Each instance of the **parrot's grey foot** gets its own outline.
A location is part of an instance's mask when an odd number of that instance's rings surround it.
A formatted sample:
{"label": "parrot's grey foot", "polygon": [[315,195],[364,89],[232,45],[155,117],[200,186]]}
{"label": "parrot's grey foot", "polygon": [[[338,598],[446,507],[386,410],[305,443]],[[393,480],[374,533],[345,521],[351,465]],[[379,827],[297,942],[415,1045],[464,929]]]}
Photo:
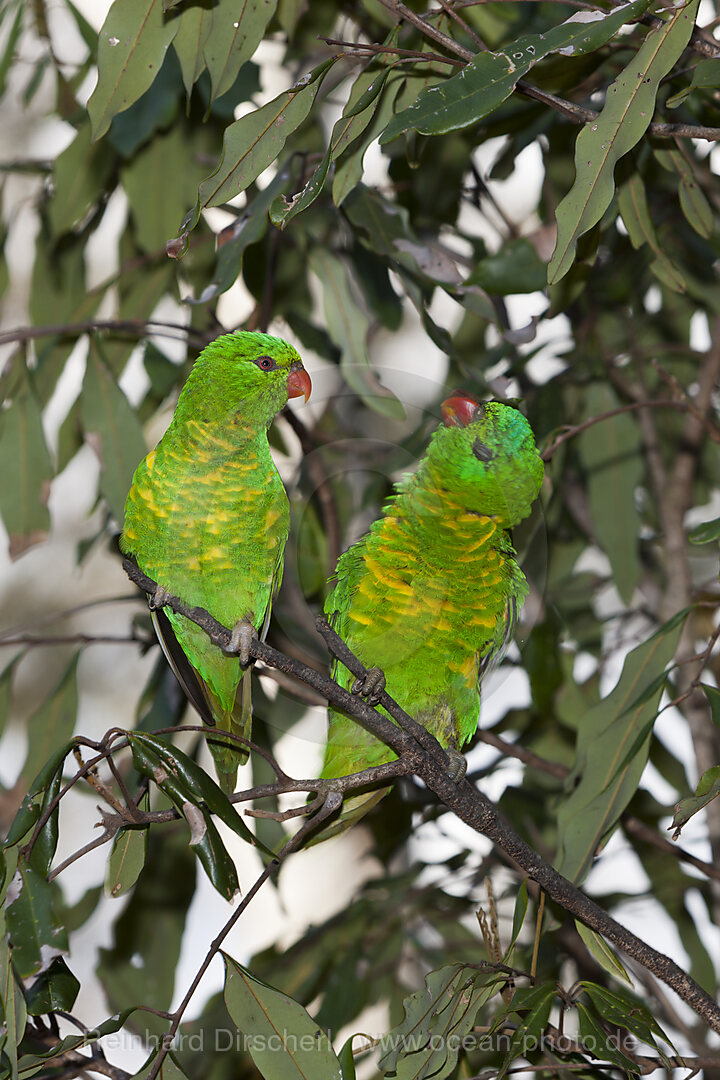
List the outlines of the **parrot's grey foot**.
{"label": "parrot's grey foot", "polygon": [[465,756],[458,751],[452,748],[446,748],[445,752],[448,758],[447,773],[452,781],[458,784],[464,779],[467,771],[467,762]]}
{"label": "parrot's grey foot", "polygon": [[171,594],[170,590],[163,586],[157,585],[154,593],[149,599],[148,603],[151,611],[157,610],[165,606]]}
{"label": "parrot's grey foot", "polygon": [[228,654],[237,655],[242,667],[247,667],[250,661],[250,648],[252,641],[258,639],[258,634],[256,629],[249,620],[245,618],[236,623],[231,633],[230,641],[227,647],[224,651]]}
{"label": "parrot's grey foot", "polygon": [[366,675],[362,678],[357,678],[353,684],[351,689],[352,693],[364,697],[371,706],[375,706],[379,703],[381,694],[385,690],[386,682],[383,671],[377,667],[368,668]]}

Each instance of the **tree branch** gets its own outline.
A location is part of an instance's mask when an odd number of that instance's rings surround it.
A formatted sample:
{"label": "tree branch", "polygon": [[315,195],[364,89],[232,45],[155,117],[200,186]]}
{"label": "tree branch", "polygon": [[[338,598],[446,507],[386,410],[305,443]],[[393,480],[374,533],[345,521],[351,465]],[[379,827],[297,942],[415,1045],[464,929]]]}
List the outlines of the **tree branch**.
{"label": "tree branch", "polygon": [[[620,924],[550,866],[514,830],[490,801],[466,781],[457,784],[447,775],[447,755],[430,733],[415,722],[383,691],[381,702],[402,728],[316,670],[288,658],[264,642],[255,639],[251,644],[251,655],[296,677],[318,690],[335,706],[351,716],[388,745],[445,805],[470,827],[487,837],[519,865],[556,903],[606,938],[651,971],[669,986],[714,1030],[720,1033],[720,1005],[670,958],[654,949]],[[230,646],[231,633],[204,610],[171,597],[166,601],[173,611],[190,619],[205,630],[213,642],[226,650]],[[322,633],[335,654],[356,677],[365,677],[366,670],[325,622]],[[130,578],[152,597],[158,585],[126,558],[123,565]],[[307,835],[317,823],[317,814],[293,839]],[[337,795],[337,807],[341,804],[339,791]]]}

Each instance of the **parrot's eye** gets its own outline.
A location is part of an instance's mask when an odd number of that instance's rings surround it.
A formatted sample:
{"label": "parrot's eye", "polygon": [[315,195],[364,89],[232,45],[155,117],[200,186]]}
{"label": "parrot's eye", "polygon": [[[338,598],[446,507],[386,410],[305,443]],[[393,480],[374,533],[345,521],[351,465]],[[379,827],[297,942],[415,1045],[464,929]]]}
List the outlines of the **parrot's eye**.
{"label": "parrot's eye", "polygon": [[276,362],[269,356],[265,355],[257,358],[254,361],[259,368],[264,371],[270,371],[276,368]]}
{"label": "parrot's eye", "polygon": [[493,459],[494,453],[491,449],[481,442],[480,439],[476,439],[473,445],[472,450],[473,453],[480,462],[488,462]]}
{"label": "parrot's eye", "polygon": [[473,421],[482,418],[484,414],[484,405],[480,403],[474,411],[473,416]]}

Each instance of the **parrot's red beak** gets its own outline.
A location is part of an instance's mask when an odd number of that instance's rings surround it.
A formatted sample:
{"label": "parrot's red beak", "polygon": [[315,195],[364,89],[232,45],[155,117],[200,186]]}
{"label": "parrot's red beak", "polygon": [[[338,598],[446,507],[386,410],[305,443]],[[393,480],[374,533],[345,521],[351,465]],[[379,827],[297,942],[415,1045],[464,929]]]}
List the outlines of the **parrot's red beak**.
{"label": "parrot's red beak", "polygon": [[476,416],[476,411],[480,403],[469,395],[458,393],[448,398],[442,403],[441,410],[443,421],[446,426],[468,426]]}
{"label": "parrot's red beak", "polygon": [[288,377],[287,382],[288,398],[295,398],[303,396],[306,402],[311,395],[312,385],[310,377],[305,369],[302,367],[292,371]]}

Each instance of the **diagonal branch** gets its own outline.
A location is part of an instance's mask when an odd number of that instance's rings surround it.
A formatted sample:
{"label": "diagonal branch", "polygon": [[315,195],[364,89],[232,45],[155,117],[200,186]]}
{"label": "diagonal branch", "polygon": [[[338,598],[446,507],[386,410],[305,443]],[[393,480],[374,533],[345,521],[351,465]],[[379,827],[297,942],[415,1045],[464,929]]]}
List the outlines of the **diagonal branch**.
{"label": "diagonal branch", "polygon": [[[598,932],[665,982],[715,1031],[720,1033],[720,1006],[702,987],[670,958],[654,949],[624,927],[548,864],[510,825],[492,803],[466,780],[458,784],[447,773],[445,753],[429,732],[419,726],[384,692],[381,702],[403,726],[397,724],[342,688],[322,673],[284,655],[262,641],[251,642],[251,655],[285,671],[323,693],[327,700],[350,716],[391,747],[438,798],[466,824],[489,839],[511,858],[559,905],[585,924]],[[206,631],[214,643],[227,650],[230,644],[231,631],[219,623],[205,610],[169,597],[167,603],[173,611],[190,619]],[[322,628],[323,636],[341,661],[356,677],[365,677],[366,669],[325,622]],[[158,585],[127,559],[122,563],[129,576],[148,594],[154,595]],[[318,820],[316,815],[293,839],[306,835]],[[330,792],[337,796],[337,807],[341,804],[340,792]],[[418,730],[419,742],[409,732]]]}

